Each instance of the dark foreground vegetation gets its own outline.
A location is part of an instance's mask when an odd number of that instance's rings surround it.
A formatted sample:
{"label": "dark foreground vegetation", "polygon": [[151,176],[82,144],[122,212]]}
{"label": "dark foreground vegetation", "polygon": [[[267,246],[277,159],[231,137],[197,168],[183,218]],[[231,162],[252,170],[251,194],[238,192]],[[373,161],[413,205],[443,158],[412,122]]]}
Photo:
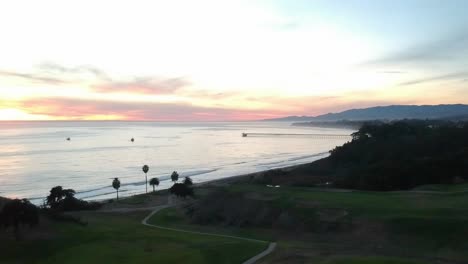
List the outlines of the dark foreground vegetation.
{"label": "dark foreground vegetation", "polygon": [[49,194],[46,199],[46,204],[45,202],[44,208],[49,209],[56,212],[70,211],[85,210],[95,210],[101,208],[101,203],[95,202],[90,202],[79,199],[74,196],[76,192],[72,189],[65,189],[61,186],[56,186],[51,189]]}
{"label": "dark foreground vegetation", "polygon": [[339,187],[375,190],[388,190],[409,189],[424,184],[445,184],[464,181],[468,179],[468,123],[444,123],[434,124],[428,121],[411,121],[377,125],[365,125],[357,132],[353,134],[353,141],[333,150],[330,157],[332,165],[342,172],[336,183]]}
{"label": "dark foreground vegetation", "polygon": [[256,182],[266,184],[287,184],[299,186],[312,186],[323,185],[354,189],[383,191],[400,190],[410,189],[423,184],[451,184],[468,180],[468,123],[458,123],[439,121],[425,121],[409,120],[389,123],[375,123],[364,124],[353,136],[352,141],[338,147],[331,151],[329,157],[311,164],[288,170],[278,170],[269,172],[261,177],[257,177]]}

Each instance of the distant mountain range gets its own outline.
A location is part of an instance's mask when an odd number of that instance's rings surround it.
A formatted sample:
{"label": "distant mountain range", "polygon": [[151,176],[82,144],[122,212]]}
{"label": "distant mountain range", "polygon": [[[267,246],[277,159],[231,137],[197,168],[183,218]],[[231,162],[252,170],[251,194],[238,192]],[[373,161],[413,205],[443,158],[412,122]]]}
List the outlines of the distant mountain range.
{"label": "distant mountain range", "polygon": [[263,121],[282,121],[297,122],[320,121],[331,121],[348,120],[352,121],[375,120],[387,120],[410,119],[443,119],[464,120],[468,120],[468,105],[460,104],[445,105],[401,105],[381,106],[359,109],[352,109],[336,113],[332,113],[316,116],[290,116],[281,118],[269,119]]}

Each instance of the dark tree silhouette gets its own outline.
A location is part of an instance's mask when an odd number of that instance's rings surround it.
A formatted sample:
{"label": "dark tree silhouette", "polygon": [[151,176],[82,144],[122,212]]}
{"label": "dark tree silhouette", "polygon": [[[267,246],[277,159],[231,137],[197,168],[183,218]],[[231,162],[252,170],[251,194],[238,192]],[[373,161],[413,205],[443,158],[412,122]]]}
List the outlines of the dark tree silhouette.
{"label": "dark tree silhouette", "polygon": [[183,184],[184,182],[184,184],[189,186],[193,185],[193,182],[191,178],[189,177],[185,177]]}
{"label": "dark tree silhouette", "polygon": [[328,159],[332,168],[335,186],[339,187],[381,191],[409,189],[425,184],[449,184],[459,180],[468,180],[468,122],[454,122],[431,120],[404,120],[385,123],[366,123],[356,132],[352,134],[354,140],[332,150]]}
{"label": "dark tree silhouette", "polygon": [[145,174],[145,182],[146,194],[147,192],[147,187],[148,183],[147,178],[147,172],[149,171],[149,167],[148,165],[144,165],[142,168],[142,170]]}
{"label": "dark tree silhouette", "polygon": [[57,186],[55,187],[51,188],[49,196],[47,196],[46,200],[46,204],[52,209],[57,209],[60,205],[64,199],[74,197],[75,193],[76,192],[72,189],[63,189],[62,186]]}
{"label": "dark tree silhouette", "polygon": [[150,179],[150,180],[149,184],[152,185],[153,189],[153,193],[155,190],[155,186],[158,186],[159,184],[160,183],[158,178],[154,178]]}
{"label": "dark tree silhouette", "polygon": [[179,173],[178,175],[177,171],[173,171],[173,173],[171,175],[171,179],[173,182],[177,182],[179,177]]}
{"label": "dark tree silhouette", "polygon": [[113,182],[112,183],[113,188],[116,189],[117,199],[118,201],[119,197],[119,194],[120,182],[118,178],[114,178]]}
{"label": "dark tree silhouette", "polygon": [[179,197],[183,197],[184,198],[187,196],[192,196],[193,198],[194,194],[193,189],[189,186],[185,184],[181,183],[175,183],[169,190],[171,194],[173,194]]}
{"label": "dark tree silhouette", "polygon": [[39,223],[39,217],[38,208],[26,199],[18,200],[20,199],[15,199],[7,202],[0,213],[0,220],[1,224],[5,227],[13,226],[15,237],[18,241],[20,238],[20,225],[22,224],[29,225],[31,228]]}
{"label": "dark tree silhouette", "polygon": [[78,199],[74,197],[75,193],[74,189],[64,189],[60,186],[56,186],[51,189],[49,195],[46,199],[46,206],[53,211],[58,212],[62,211],[83,210],[92,210],[97,209],[102,205],[97,202],[89,202]]}

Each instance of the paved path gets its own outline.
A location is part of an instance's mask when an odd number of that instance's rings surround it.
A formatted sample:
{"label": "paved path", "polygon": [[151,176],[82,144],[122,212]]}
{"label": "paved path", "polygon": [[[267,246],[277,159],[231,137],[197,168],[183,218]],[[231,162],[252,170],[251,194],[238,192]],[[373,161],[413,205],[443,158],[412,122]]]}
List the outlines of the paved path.
{"label": "paved path", "polygon": [[163,205],[157,207],[147,216],[142,220],[142,224],[151,227],[160,229],[165,230],[180,232],[201,235],[205,235],[219,237],[236,239],[253,242],[265,243],[269,243],[269,246],[265,250],[242,263],[243,264],[252,264],[254,263],[263,257],[271,253],[276,247],[276,243],[272,242],[254,239],[242,237],[226,235],[210,233],[193,231],[171,228],[150,224],[147,221],[155,214],[161,210],[173,206],[171,205]]}

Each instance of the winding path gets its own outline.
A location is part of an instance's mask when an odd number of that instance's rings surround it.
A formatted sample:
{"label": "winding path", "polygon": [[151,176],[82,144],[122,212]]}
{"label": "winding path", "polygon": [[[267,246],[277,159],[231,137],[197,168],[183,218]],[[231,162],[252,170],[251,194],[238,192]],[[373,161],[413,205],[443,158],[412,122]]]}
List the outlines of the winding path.
{"label": "winding path", "polygon": [[252,264],[267,255],[271,253],[276,248],[276,243],[272,242],[254,239],[242,237],[226,235],[210,233],[201,232],[185,230],[160,226],[151,224],[148,223],[148,220],[155,214],[161,210],[169,207],[174,206],[169,204],[167,205],[163,205],[155,207],[152,212],[141,221],[143,225],[164,230],[194,234],[201,235],[205,235],[219,237],[230,238],[253,242],[265,243],[269,243],[268,247],[264,251],[243,262],[242,264]]}

